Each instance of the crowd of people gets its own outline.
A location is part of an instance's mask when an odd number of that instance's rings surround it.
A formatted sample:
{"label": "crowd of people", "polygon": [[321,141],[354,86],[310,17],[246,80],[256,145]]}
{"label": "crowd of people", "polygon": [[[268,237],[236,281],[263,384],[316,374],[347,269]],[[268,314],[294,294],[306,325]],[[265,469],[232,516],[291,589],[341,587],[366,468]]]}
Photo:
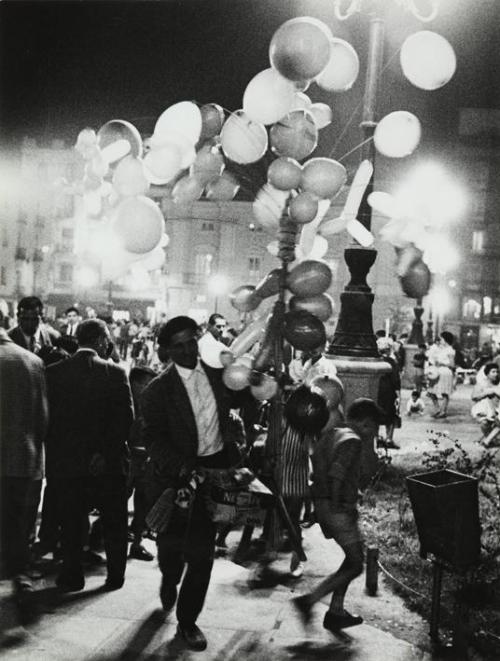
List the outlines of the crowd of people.
{"label": "crowd of people", "polygon": [[[17,325],[7,330],[0,328],[1,518],[1,559],[3,575],[12,578],[19,611],[26,616],[33,586],[29,571],[34,559],[51,553],[58,562],[56,585],[63,592],[84,590],[87,563],[103,561],[95,551],[104,546],[107,575],[102,590],[119,590],[124,584],[128,557],[150,562],[154,557],[142,543],[145,536],[155,539],[160,573],[160,601],[165,612],[176,610],[179,634],[190,648],[201,651],[208,643],[197,623],[209,587],[216,546],[223,549],[230,526],[217,524],[209,504],[212,476],[245,464],[259,445],[265,445],[270,403],[253,398],[249,387],[234,392],[225,386],[222,369],[208,365],[202,358],[214,346],[229,346],[236,335],[223,316],[214,312],[203,330],[189,317],[161,318],[155,326],[124,319],[108,323],[89,312],[83,320],[77,307],[68,308],[57,330],[43,321],[43,305],[37,297],[27,297],[18,302]],[[391,367],[381,381],[377,402],[361,397],[344,410],[344,388],[323,348],[288,359],[282,385],[287,400],[281,427],[279,476],[269,484],[283,500],[289,515],[290,573],[298,579],[304,570],[300,544],[302,528],[317,520],[326,538],[334,538],[346,555],[341,567],[312,590],[293,601],[305,625],[309,622],[314,604],[328,593],[333,595],[323,625],[332,632],[361,623],[362,619],[345,611],[344,598],[350,582],[363,571],[363,547],[356,507],[359,489],[370,479],[362,459],[366,447],[372,450],[381,426],[386,426],[385,447],[395,448],[394,431],[401,424],[400,397],[404,345],[380,333],[377,341],[381,356]],[[425,386],[437,417],[446,417],[457,354],[451,334],[443,332],[439,341],[429,349],[421,346],[414,359],[416,385],[406,408],[407,415],[422,415],[425,409],[422,397]],[[475,393],[475,402],[499,400],[498,369],[487,364],[483,371],[490,384]],[[440,375],[434,384],[430,379],[428,366],[435,367]],[[129,526],[129,501],[133,499],[133,516]]]}

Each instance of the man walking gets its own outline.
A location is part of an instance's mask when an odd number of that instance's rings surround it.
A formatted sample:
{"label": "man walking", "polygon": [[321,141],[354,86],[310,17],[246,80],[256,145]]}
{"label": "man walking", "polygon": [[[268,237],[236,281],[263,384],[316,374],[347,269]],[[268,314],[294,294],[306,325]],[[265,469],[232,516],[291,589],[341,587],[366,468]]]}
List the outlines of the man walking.
{"label": "man walking", "polygon": [[[198,468],[227,468],[235,462],[231,454],[228,430],[231,395],[222,382],[222,370],[211,368],[198,359],[197,324],[192,318],[180,316],[168,321],[161,329],[158,336],[160,361],[172,360],[169,366],[146,387],[142,401],[142,412],[144,419],[144,439],[150,458],[148,484],[151,500],[155,500],[169,487],[177,488]],[[182,518],[173,516],[164,532],[159,533],[157,539],[159,564],[162,574],[160,596],[164,610],[169,611],[177,604],[178,633],[192,650],[204,650],[207,645],[206,637],[195,623],[202,609],[209,584],[214,558],[216,527],[208,515],[201,486],[195,493],[190,517]],[[178,595],[178,588],[185,566],[186,570]]]}
{"label": "man walking", "polygon": [[47,477],[58,495],[63,563],[61,572],[56,582],[63,591],[74,591],[84,589],[82,556],[89,511],[94,506],[98,508],[102,518],[107,565],[106,590],[120,589],[124,581],[127,551],[127,448],[126,441],[133,418],[132,398],[127,376],[122,368],[105,360],[111,341],[108,328],[102,320],[90,319],[79,323],[77,331],[79,348],[73,356],[47,368],[50,421],[47,439]]}

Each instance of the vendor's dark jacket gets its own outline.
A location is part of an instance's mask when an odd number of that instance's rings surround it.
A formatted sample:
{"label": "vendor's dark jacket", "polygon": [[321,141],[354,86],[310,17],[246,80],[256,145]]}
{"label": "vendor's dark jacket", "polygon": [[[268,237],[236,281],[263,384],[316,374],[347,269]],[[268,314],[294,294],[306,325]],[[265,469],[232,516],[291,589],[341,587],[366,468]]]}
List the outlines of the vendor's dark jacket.
{"label": "vendor's dark jacket", "polygon": [[[196,467],[198,446],[198,434],[194,415],[187,391],[175,366],[172,362],[161,374],[150,382],[143,392],[141,406],[144,420],[143,437],[149,456],[147,471],[148,495],[153,500],[159,496],[164,489],[178,484],[179,476],[188,473]],[[213,391],[217,407],[220,429],[224,443],[232,444],[233,436],[230,418],[230,409],[238,405],[238,394],[226,388],[222,380],[223,370],[212,368],[201,362]]]}
{"label": "vendor's dark jacket", "polygon": [[47,367],[46,371],[49,405],[49,427],[46,443],[46,471],[48,477],[67,478],[89,476],[89,461],[96,452],[105,457],[105,475],[125,474],[127,467],[128,448],[126,443],[133,418],[133,404],[128,378],[123,369],[98,357],[95,353],[81,350],[69,358]]}

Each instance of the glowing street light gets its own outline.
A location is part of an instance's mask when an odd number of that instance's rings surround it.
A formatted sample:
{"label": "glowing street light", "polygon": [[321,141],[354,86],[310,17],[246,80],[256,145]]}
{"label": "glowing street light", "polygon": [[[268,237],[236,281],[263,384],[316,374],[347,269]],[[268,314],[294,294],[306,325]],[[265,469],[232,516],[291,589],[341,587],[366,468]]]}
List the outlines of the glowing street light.
{"label": "glowing street light", "polygon": [[207,285],[208,289],[214,297],[214,312],[218,312],[218,300],[219,296],[223,296],[228,291],[229,287],[229,281],[227,277],[222,274],[216,273],[211,276],[208,280]]}

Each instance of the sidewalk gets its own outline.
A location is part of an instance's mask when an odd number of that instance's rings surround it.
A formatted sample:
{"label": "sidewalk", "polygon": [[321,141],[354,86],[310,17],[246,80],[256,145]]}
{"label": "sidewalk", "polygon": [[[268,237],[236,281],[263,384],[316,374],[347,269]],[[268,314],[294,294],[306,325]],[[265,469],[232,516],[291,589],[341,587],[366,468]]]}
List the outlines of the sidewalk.
{"label": "sidewalk", "polygon": [[[240,566],[231,562],[231,552],[239,542],[240,532],[234,531],[228,536],[229,558],[216,560],[206,604],[198,623],[207,636],[208,648],[203,652],[189,652],[175,635],[176,623],[174,613],[165,619],[158,597],[160,577],[156,562],[129,561],[125,586],[119,591],[108,593],[98,591],[104,580],[104,566],[89,573],[84,591],[63,596],[54,588],[54,573],[36,582],[37,595],[40,608],[40,620],[28,629],[19,631],[25,638],[8,648],[0,646],[0,659],[20,659],[24,661],[136,661],[148,660],[253,661],[309,660],[362,661],[428,661],[431,657],[427,623],[405,607],[402,600],[386,587],[383,576],[379,575],[379,593],[375,598],[365,595],[363,575],[352,584],[346,599],[347,609],[364,617],[364,624],[348,630],[342,638],[337,638],[322,628],[322,621],[328,602],[317,604],[310,631],[305,632],[290,602],[291,598],[305,591],[340,564],[343,555],[333,541],[323,539],[319,526],[304,530],[304,546],[308,559],[303,577],[297,580],[288,576],[289,554],[280,554],[272,567],[274,581],[263,586],[255,583],[255,565]],[[470,390],[462,386],[452,399],[447,421],[435,421],[427,415],[417,419],[403,419],[403,427],[395,433],[402,450],[393,451],[395,463],[399,453],[421,453],[430,443],[426,440],[430,429],[449,430],[450,438],[457,438],[471,446],[478,436],[477,425],[469,418]],[[0,635],[15,624],[14,613],[9,601],[10,585],[4,580],[0,585]],[[145,543],[153,553],[155,545],[147,539]]]}

